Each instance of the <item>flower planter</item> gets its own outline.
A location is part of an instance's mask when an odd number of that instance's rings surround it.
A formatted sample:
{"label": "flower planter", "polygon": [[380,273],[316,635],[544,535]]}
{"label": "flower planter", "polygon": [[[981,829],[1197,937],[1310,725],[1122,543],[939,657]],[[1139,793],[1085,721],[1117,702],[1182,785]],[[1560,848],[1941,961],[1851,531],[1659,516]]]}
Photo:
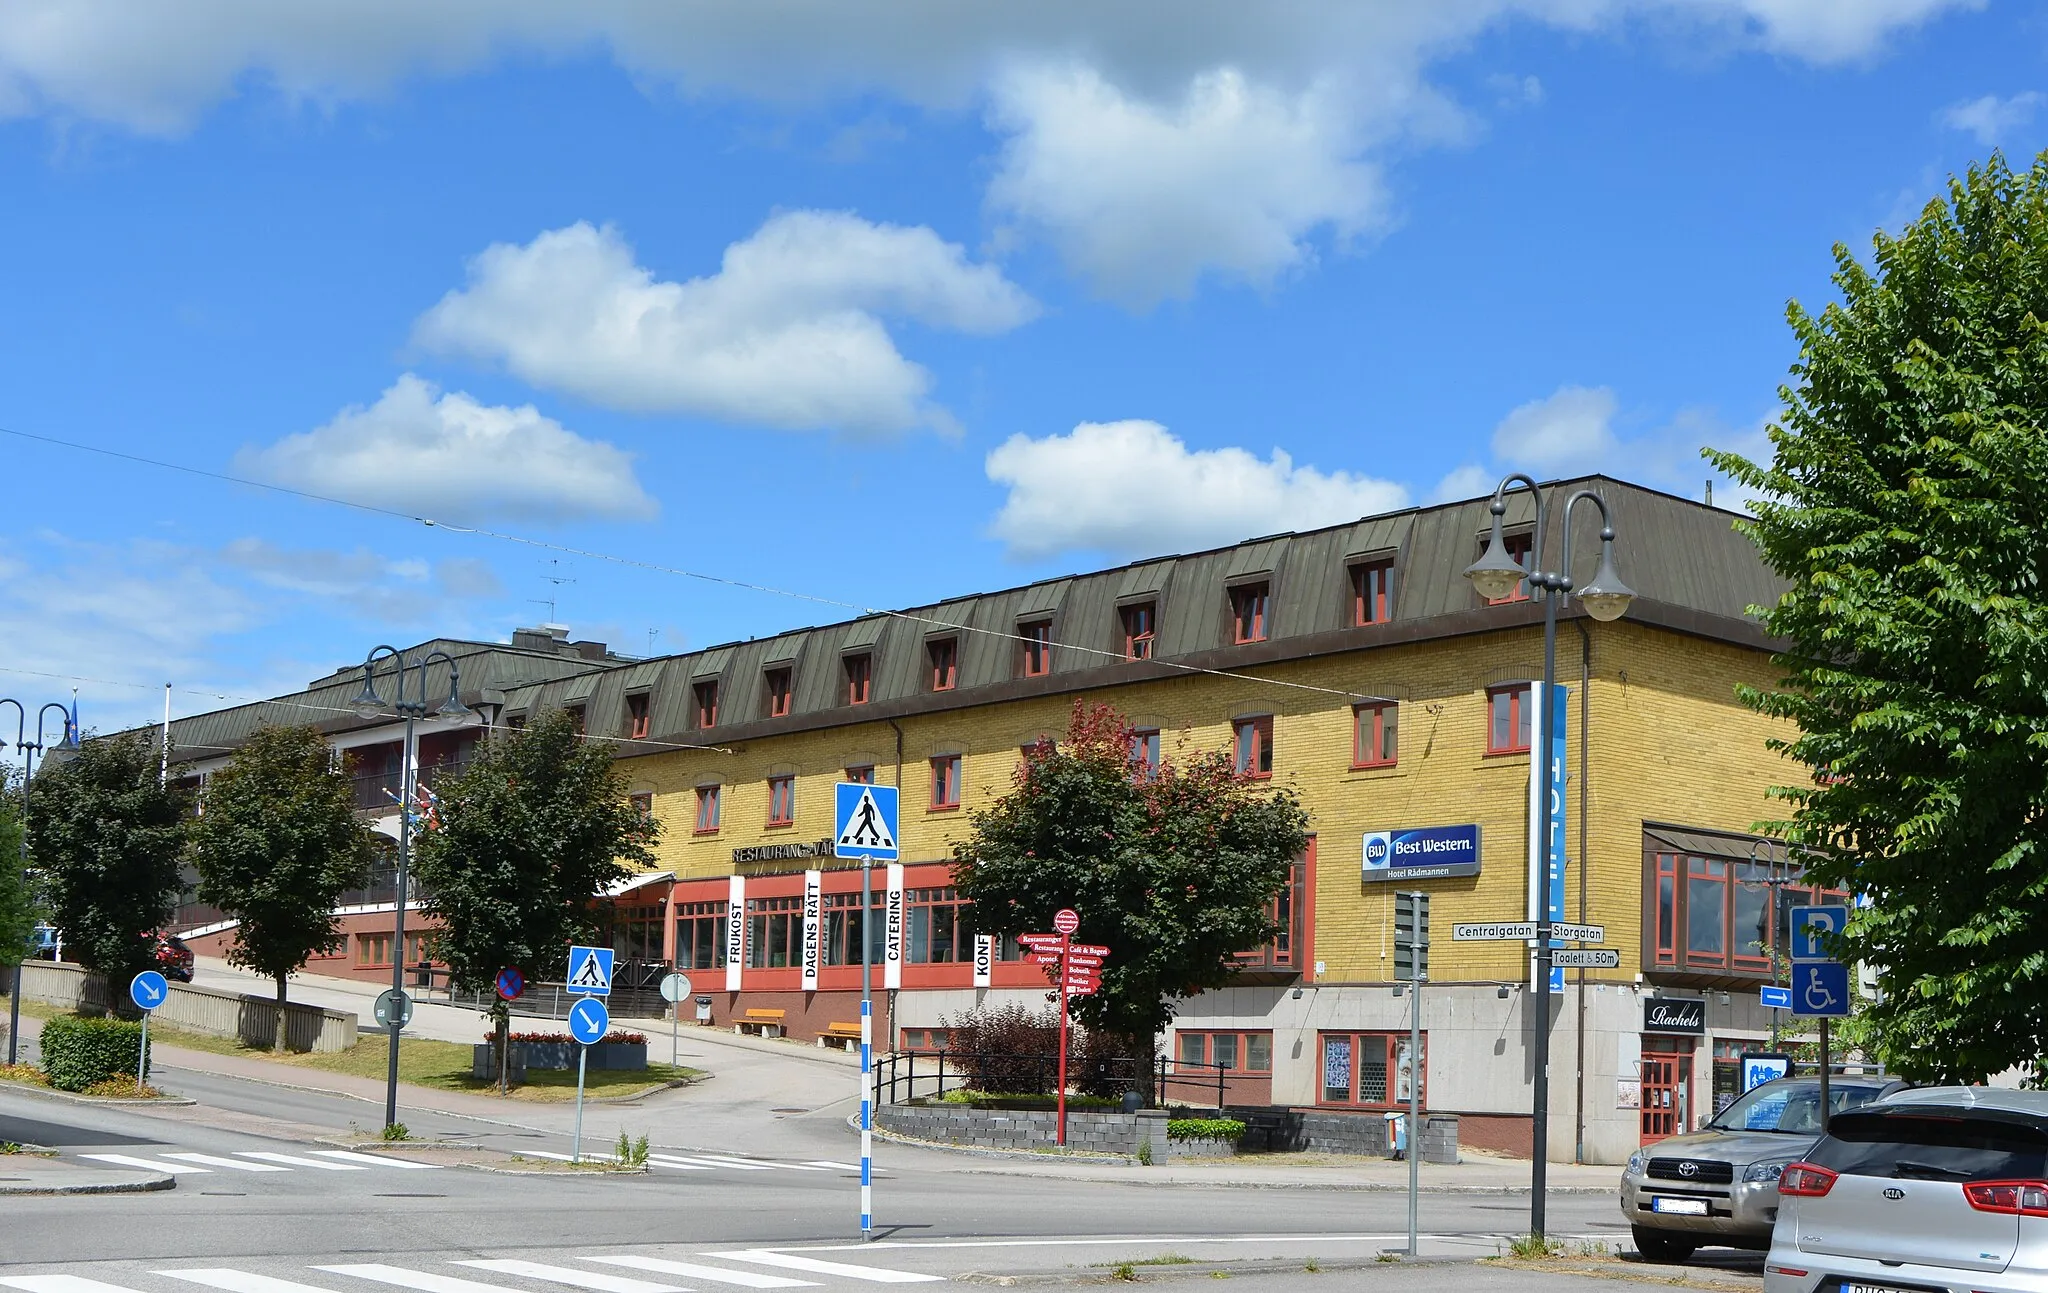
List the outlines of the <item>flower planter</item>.
{"label": "flower planter", "polygon": [[[514,1067],[564,1070],[576,1068],[579,1046],[572,1042],[515,1042],[511,1044]],[[588,1048],[587,1068],[591,1069],[638,1070],[647,1068],[647,1048],[645,1043],[602,1042]],[[487,1052],[489,1046],[477,1048]]]}

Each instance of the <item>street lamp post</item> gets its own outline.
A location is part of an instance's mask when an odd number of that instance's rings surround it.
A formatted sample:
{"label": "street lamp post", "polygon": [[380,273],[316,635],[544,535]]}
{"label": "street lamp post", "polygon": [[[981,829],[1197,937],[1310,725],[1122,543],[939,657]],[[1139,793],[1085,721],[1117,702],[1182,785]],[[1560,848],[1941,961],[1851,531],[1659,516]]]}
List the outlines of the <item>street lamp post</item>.
{"label": "street lamp post", "polygon": [[[26,741],[26,711],[22,703],[14,698],[0,698],[0,705],[13,705],[17,711],[17,738],[13,748],[23,756],[23,780],[21,806],[20,862],[25,893],[29,884],[29,862],[28,827],[30,798],[36,754],[45,748],[44,722],[50,710],[55,709],[63,716],[64,738],[57,749],[71,752],[77,748],[76,734],[72,729],[69,710],[58,702],[47,702],[38,712],[36,742]],[[17,1062],[21,995],[23,983],[23,956],[17,955],[14,959],[10,993],[7,1062],[10,1066]]]}
{"label": "street lamp post", "polygon": [[[1543,692],[1536,707],[1531,756],[1531,777],[1543,775],[1541,760],[1549,758],[1556,665],[1557,609],[1575,590],[1571,572],[1571,514],[1581,501],[1590,500],[1601,514],[1601,557],[1593,579],[1576,592],[1587,614],[1598,621],[1613,621],[1625,613],[1634,595],[1614,570],[1612,555],[1614,532],[1607,503],[1597,491],[1580,488],[1565,501],[1561,531],[1561,558],[1556,569],[1546,569],[1543,558],[1548,508],[1542,489],[1533,478],[1517,472],[1502,479],[1490,500],[1491,532],[1487,549],[1464,573],[1481,596],[1494,601],[1508,598],[1525,578],[1545,606]],[[1538,856],[1543,859],[1542,898],[1536,905],[1536,970],[1530,1000],[1533,1093],[1531,1234],[1540,1240],[1545,1234],[1546,1212],[1550,1026],[1551,930],[1548,872],[1553,807],[1547,785],[1536,795]],[[1519,483],[1535,496],[1536,517],[1528,568],[1521,568],[1506,551],[1503,530],[1506,491]]]}
{"label": "street lamp post", "polygon": [[[471,712],[459,701],[459,670],[453,657],[436,649],[409,666],[398,649],[382,644],[370,652],[363,667],[363,686],[353,702],[358,717],[378,718],[388,708],[376,688],[375,673],[381,656],[388,655],[394,662],[397,675],[396,698],[388,707],[404,718],[399,814],[399,857],[395,889],[392,987],[395,1002],[403,996],[405,907],[409,891],[409,852],[416,770],[416,721],[427,716],[427,668],[437,659],[447,663],[450,673],[448,697],[435,713],[440,717],[459,718]],[[386,1128],[396,1125],[399,1046],[403,1012],[395,1004],[389,1016],[386,1109]],[[408,697],[407,680],[409,672],[417,678],[417,700]]]}

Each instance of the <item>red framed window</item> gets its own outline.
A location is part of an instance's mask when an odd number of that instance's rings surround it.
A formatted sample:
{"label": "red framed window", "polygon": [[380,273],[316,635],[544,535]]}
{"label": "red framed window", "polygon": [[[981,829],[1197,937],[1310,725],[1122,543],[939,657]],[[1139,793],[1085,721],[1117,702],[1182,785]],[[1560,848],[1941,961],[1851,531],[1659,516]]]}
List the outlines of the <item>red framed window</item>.
{"label": "red framed window", "polygon": [[649,734],[651,705],[649,692],[626,696],[628,739],[645,739]]}
{"label": "red framed window", "polygon": [[793,824],[796,778],[792,775],[780,775],[768,777],[769,809],[767,826],[785,826]]}
{"label": "red framed window", "polygon": [[716,726],[718,717],[718,684],[713,679],[696,683],[693,689],[695,702],[696,726],[700,728],[710,728]]}
{"label": "red framed window", "polygon": [[1270,1030],[1198,1030],[1181,1028],[1175,1031],[1174,1057],[1177,1064],[1192,1066],[1220,1065],[1225,1071],[1255,1074],[1270,1074],[1272,1066],[1272,1034]]}
{"label": "red framed window", "polygon": [[[1533,530],[1519,533],[1508,534],[1503,537],[1504,548],[1510,559],[1525,570],[1529,568],[1534,539]],[[1487,600],[1489,605],[1497,605],[1528,600],[1530,591],[1525,579],[1505,598]],[[1490,545],[1490,539],[1481,541],[1482,556]]]}
{"label": "red framed window", "polygon": [[939,1051],[947,1049],[951,1043],[952,1029],[943,1027],[905,1028],[900,1030],[902,1049],[922,1051]]}
{"label": "red framed window", "polygon": [[1043,620],[1019,626],[1019,632],[1022,638],[1021,665],[1022,675],[1026,677],[1044,676],[1050,671],[1051,635],[1051,620]]}
{"label": "red framed window", "polygon": [[1772,951],[1787,954],[1791,905],[1848,901],[1843,891],[1822,891],[1798,882],[1796,870],[1779,888],[1774,904],[1771,880],[1788,878],[1783,867],[1774,868],[1769,860],[1703,856],[1659,851],[1646,861],[1652,901],[1649,955],[1655,965],[1765,979],[1772,974]]}
{"label": "red framed window", "polygon": [[872,656],[867,652],[844,657],[844,668],[847,686],[847,703],[853,705],[867,704],[871,698]]}
{"label": "red framed window", "polygon": [[962,756],[956,754],[933,757],[930,761],[931,769],[931,783],[930,806],[931,810],[955,809],[960,806],[961,772]]}
{"label": "red framed window", "polygon": [[969,962],[973,959],[974,933],[971,922],[971,904],[965,903],[951,886],[908,890],[905,895],[906,961],[915,964],[931,964]]}
{"label": "red framed window", "polygon": [[714,785],[696,787],[696,805],[694,834],[708,834],[717,832],[720,828],[721,808],[721,786]]}
{"label": "red framed window", "polygon": [[1290,863],[1287,879],[1269,903],[1268,912],[1276,930],[1273,940],[1258,949],[1239,954],[1233,960],[1240,969],[1282,969],[1296,967],[1299,938],[1303,933],[1297,918],[1303,908],[1298,900],[1305,882],[1306,858]]}
{"label": "red framed window", "polygon": [[850,783],[865,784],[874,784],[875,770],[873,765],[859,765],[846,767],[843,771],[845,781]]}
{"label": "red framed window", "polygon": [[1354,627],[1389,622],[1393,617],[1393,560],[1389,558],[1362,563],[1352,568]]}
{"label": "red framed window", "polygon": [[1424,1065],[1411,1064],[1409,1034],[1405,1031],[1398,1033],[1350,1032],[1326,1032],[1319,1034],[1320,1083],[1318,1103],[1383,1108],[1403,1106],[1408,1102],[1410,1074],[1419,1067],[1425,1070],[1419,1095],[1425,1105],[1427,1101],[1426,1071],[1427,1031],[1423,1034]]}
{"label": "red framed window", "polygon": [[1240,775],[1258,778],[1270,777],[1273,769],[1273,716],[1259,716],[1236,720],[1235,726],[1235,769]]}
{"label": "red framed window", "polygon": [[1127,660],[1144,660],[1153,658],[1156,634],[1156,603],[1147,602],[1124,607],[1120,610],[1124,639],[1124,655]]}
{"label": "red framed window", "polygon": [[1150,779],[1158,774],[1161,755],[1161,737],[1158,729],[1133,729],[1130,733],[1130,762],[1135,776],[1142,779]]}
{"label": "red framed window", "polygon": [[1354,707],[1354,768],[1382,767],[1396,765],[1398,749],[1398,705],[1394,702],[1363,703]]}
{"label": "red framed window", "polygon": [[1526,753],[1531,749],[1531,689],[1529,684],[1521,683],[1490,688],[1487,693],[1488,721],[1486,753],[1490,755]]}
{"label": "red framed window", "polygon": [[1231,590],[1234,642],[1240,644],[1264,641],[1268,635],[1269,584],[1261,582],[1239,586]]}
{"label": "red framed window", "polygon": [[1655,891],[1655,962],[1660,965],[1675,965],[1677,961],[1677,857],[1672,854],[1659,854],[1656,858]]}
{"label": "red framed window", "polygon": [[791,712],[793,700],[793,670],[789,667],[779,667],[767,670],[764,676],[768,700],[768,712],[771,719],[787,716]]}
{"label": "red framed window", "polygon": [[930,690],[935,692],[953,690],[957,684],[957,665],[958,647],[956,639],[948,638],[928,643],[927,648],[930,671]]}

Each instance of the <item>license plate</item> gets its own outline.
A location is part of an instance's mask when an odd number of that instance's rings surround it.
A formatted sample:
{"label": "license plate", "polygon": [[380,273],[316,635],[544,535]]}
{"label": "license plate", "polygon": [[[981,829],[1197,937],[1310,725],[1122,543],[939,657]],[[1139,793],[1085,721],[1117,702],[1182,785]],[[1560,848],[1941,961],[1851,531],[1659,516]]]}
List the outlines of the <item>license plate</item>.
{"label": "license plate", "polygon": [[1908,1293],[1908,1291],[1892,1286],[1874,1284],[1843,1282],[1838,1287],[1838,1293]]}
{"label": "license plate", "polygon": [[[1708,1202],[1702,1199],[1676,1198],[1653,1196],[1650,1202],[1652,1212],[1685,1215],[1708,1215]],[[1844,1293],[1864,1293],[1859,1288],[1845,1287]],[[1872,1290],[1871,1293],[1900,1293],[1896,1290]]]}

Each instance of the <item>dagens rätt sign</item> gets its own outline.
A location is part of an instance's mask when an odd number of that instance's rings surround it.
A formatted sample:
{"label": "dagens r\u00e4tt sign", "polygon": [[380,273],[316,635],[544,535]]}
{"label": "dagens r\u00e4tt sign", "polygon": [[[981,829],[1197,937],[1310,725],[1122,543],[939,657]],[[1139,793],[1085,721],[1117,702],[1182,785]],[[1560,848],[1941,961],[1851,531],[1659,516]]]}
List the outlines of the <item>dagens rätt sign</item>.
{"label": "dagens r\u00e4tt sign", "polygon": [[1415,880],[1480,874],[1480,826],[1473,824],[1368,832],[1363,837],[1362,879],[1366,882]]}

